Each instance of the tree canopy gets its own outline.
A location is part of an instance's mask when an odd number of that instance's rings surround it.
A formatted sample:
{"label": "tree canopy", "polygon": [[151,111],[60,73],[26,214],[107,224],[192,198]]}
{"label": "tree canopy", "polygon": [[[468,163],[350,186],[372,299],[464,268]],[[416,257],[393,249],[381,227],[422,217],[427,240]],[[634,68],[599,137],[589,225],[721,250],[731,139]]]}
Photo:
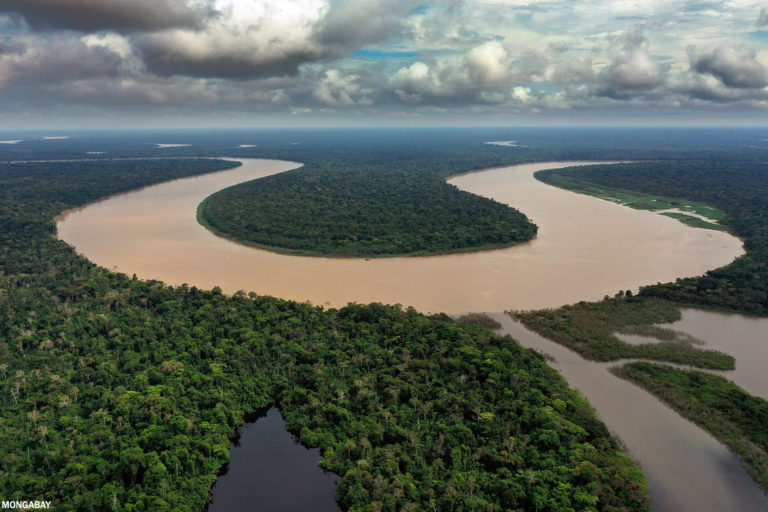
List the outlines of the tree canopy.
{"label": "tree canopy", "polygon": [[0,164],[0,394],[0,495],[9,500],[37,497],[53,501],[58,510],[203,511],[216,475],[228,457],[229,439],[248,412],[272,403],[280,406],[290,429],[303,443],[323,449],[325,467],[340,474],[339,502],[347,510],[403,510],[423,508],[462,510],[647,510],[649,505],[643,474],[621,452],[593,411],[537,354],[473,324],[381,304],[351,305],[335,311],[243,292],[227,297],[219,291],[141,280],[92,265],[64,243],[53,238],[53,216],[104,196],[168,179],[222,169],[232,163],[208,160],[118,160],[97,162]]}

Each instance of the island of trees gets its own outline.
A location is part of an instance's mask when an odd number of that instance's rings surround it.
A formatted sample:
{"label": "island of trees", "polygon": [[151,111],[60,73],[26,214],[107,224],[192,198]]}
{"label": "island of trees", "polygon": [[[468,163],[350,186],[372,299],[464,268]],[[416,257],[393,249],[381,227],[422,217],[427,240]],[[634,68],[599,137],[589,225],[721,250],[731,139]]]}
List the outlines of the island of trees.
{"label": "island of trees", "polygon": [[498,248],[529,240],[536,235],[536,227],[521,212],[489,199],[464,192],[445,182],[441,174],[428,167],[416,169],[338,161],[330,165],[314,165],[230,187],[211,195],[199,207],[198,220],[216,233],[242,243],[284,253],[308,255],[370,257],[445,253]]}

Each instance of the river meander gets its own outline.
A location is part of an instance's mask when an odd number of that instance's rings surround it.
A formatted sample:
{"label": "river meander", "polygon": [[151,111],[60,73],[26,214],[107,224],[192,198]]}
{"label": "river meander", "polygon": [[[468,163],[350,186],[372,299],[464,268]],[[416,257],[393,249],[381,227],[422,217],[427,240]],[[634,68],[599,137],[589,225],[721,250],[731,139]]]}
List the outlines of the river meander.
{"label": "river meander", "polygon": [[532,178],[535,171],[574,164],[558,162],[520,165],[455,176],[448,181],[463,190],[492,198],[520,209],[539,226],[538,236],[530,242],[494,251],[426,257],[347,259],[288,256],[243,246],[216,236],[196,222],[196,207],[206,196],[227,186],[295,168],[299,163],[246,159],[238,169],[164,183],[104,200],[65,215],[58,224],[58,235],[96,264],[147,279],[159,279],[170,284],[186,283],[206,288],[220,286],[226,293],[242,290],[337,307],[351,301],[397,303],[426,312],[460,313],[553,307],[582,300],[597,300],[620,289],[636,289],[641,285],[696,275],[728,263],[743,252],[740,241],[724,232],[691,228],[668,217],[630,208],[548,186]]}
{"label": "river meander", "polygon": [[[692,228],[670,218],[548,186],[532,178],[535,171],[577,164],[558,162],[519,165],[459,175],[448,180],[457,187],[519,208],[539,226],[538,236],[529,243],[487,252],[411,258],[343,259],[287,256],[245,246],[217,237],[196,222],[196,207],[204,198],[223,187],[296,168],[299,163],[246,159],[238,169],[164,183],[107,199],[63,215],[58,224],[58,235],[95,263],[146,279],[159,279],[171,284],[186,283],[206,288],[220,286],[226,293],[242,290],[339,307],[350,301],[398,303],[428,312],[501,311],[553,307],[582,300],[596,300],[620,290],[697,274],[726,264],[743,253],[741,242],[725,232]],[[588,362],[572,352],[531,333],[502,314],[496,314],[507,332],[524,344],[554,354],[557,369],[590,400],[610,429],[618,434],[646,472],[654,511],[671,512],[768,511],[768,499],[742,467],[739,460],[713,438],[639,388],[608,373],[607,365]]]}

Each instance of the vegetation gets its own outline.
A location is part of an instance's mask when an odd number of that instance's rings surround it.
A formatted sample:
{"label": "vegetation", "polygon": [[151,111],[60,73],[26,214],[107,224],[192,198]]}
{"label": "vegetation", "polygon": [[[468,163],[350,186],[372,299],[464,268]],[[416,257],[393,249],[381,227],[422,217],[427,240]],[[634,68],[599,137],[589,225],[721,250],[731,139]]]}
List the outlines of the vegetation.
{"label": "vegetation", "polygon": [[464,192],[444,182],[440,175],[429,170],[335,162],[333,166],[312,166],[229,187],[210,196],[199,207],[197,219],[216,233],[243,243],[285,253],[331,256],[370,256],[417,255],[497,248],[529,240],[536,235],[536,227],[522,213],[492,200]]}
{"label": "vegetation", "polygon": [[768,316],[768,168],[763,159],[748,159],[726,156],[720,159],[655,162],[582,167],[540,172],[535,176],[543,181],[567,187],[575,180],[600,187],[609,187],[651,194],[663,194],[700,202],[723,211],[726,215],[720,222],[743,240],[747,254],[729,265],[709,272],[704,277],[679,279],[673,283],[651,285],[641,288],[639,295],[666,299],[682,305],[698,306]]}
{"label": "vegetation", "polygon": [[695,227],[720,230],[724,227],[717,223],[724,218],[725,214],[721,211],[699,202],[678,198],[672,198],[640,192],[630,191],[583,181],[583,178],[566,174],[562,170],[538,171],[535,178],[546,183],[580,193],[596,197],[637,209],[655,211]]}
{"label": "vegetation", "polygon": [[[709,272],[703,277],[679,279],[674,283],[643,286],[638,297],[620,295],[600,303],[582,303],[553,310],[516,313],[517,317],[530,328],[549,338],[572,348],[586,357],[599,360],[611,360],[630,357],[682,363],[707,368],[727,368],[733,365],[730,356],[696,349],[688,342],[677,340],[657,344],[631,345],[621,342],[613,333],[633,326],[674,321],[679,317],[674,305],[702,306],[752,314],[768,315],[768,166],[761,162],[725,158],[706,161],[674,161],[588,166],[536,172],[536,177],[542,181],[583,193],[615,197],[639,207],[656,208],[660,192],[680,198],[675,206],[688,208],[719,221],[745,240],[746,255],[726,266]],[[725,213],[724,217],[716,210],[708,209],[708,203]],[[669,201],[660,206],[665,209],[670,206]]]}
{"label": "vegetation", "polygon": [[[668,302],[656,299],[626,295],[622,292],[616,297],[593,303],[583,302],[554,309],[520,312],[514,312],[513,316],[530,329],[581,354],[588,359],[600,361],[611,361],[621,359],[646,359],[692,365],[696,367],[727,370],[734,368],[734,357],[716,351],[699,349],[694,346],[693,340],[673,330],[649,325],[650,324],[673,322],[680,319],[680,311]],[[659,339],[657,343],[629,344],[616,337],[616,332],[628,334],[641,334]]]}
{"label": "vegetation", "polygon": [[394,306],[352,304],[336,311],[242,292],[229,298],[220,292],[141,280],[94,266],[52,236],[54,215],[97,198],[167,179],[225,168],[233,164],[208,160],[135,160],[103,162],[0,164],[0,394],[0,495],[9,500],[37,497],[53,501],[58,510],[202,511],[219,468],[228,458],[229,438],[248,412],[273,402],[279,405],[290,429],[306,444],[323,448],[325,467],[340,474],[339,501],[348,510],[400,510],[436,508],[442,510],[649,510],[643,474],[623,455],[588,405],[537,354],[471,323],[453,321],[442,315],[429,317]]}
{"label": "vegetation", "polygon": [[459,317],[459,321],[467,323],[475,324],[488,329],[494,330],[499,329],[502,327],[499,322],[488,315],[483,313],[469,313]]}
{"label": "vegetation", "polygon": [[[681,358],[655,357],[644,348],[627,350],[612,333],[618,331],[627,332],[627,321],[636,326],[629,331],[647,334],[663,334],[660,327],[648,324],[674,320],[675,305],[699,306],[768,316],[768,167],[763,158],[755,159],[722,155],[716,159],[640,163],[584,167],[540,172],[535,176],[542,181],[583,193],[620,199],[631,206],[655,209],[658,193],[686,199],[677,201],[691,211],[718,221],[743,239],[747,254],[728,265],[697,278],[678,279],[673,283],[651,285],[641,288],[639,297],[620,297],[593,304],[581,303],[551,311],[530,312],[517,315],[527,326],[590,357],[603,360],[633,357],[681,362],[705,367],[700,358],[704,353],[688,346]],[[768,489],[768,402],[750,395],[724,378],[699,371],[687,371],[656,364],[636,362],[613,369],[614,374],[634,382],[657,396],[685,417],[695,422],[710,432],[744,460],[753,476],[764,489]],[[707,204],[725,213],[724,218],[713,209],[707,214]],[[625,355],[636,350],[638,355]]]}
{"label": "vegetation", "polygon": [[637,384],[655,395],[681,414],[708,431],[742,458],[752,475],[764,489],[768,488],[768,401],[752,396],[725,378],[698,371],[686,371],[662,365],[637,362],[610,369],[614,374]]}

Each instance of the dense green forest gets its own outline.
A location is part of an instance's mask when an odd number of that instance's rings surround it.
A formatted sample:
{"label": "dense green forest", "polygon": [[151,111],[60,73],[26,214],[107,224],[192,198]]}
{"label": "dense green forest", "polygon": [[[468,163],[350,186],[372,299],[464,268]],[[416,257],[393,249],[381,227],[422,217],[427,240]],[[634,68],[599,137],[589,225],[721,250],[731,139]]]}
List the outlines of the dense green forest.
{"label": "dense green forest", "polygon": [[383,164],[362,166],[341,161],[329,166],[313,166],[236,185],[213,194],[202,203],[198,211],[199,220],[218,234],[245,243],[283,252],[313,255],[342,256],[383,256],[443,253],[502,247],[529,240],[536,235],[536,227],[522,213],[498,202],[461,191],[448,183],[432,168],[391,167]]}
{"label": "dense green forest", "polygon": [[[726,214],[719,222],[744,240],[746,254],[728,265],[708,272],[702,277],[678,279],[673,283],[650,284],[641,288],[637,297],[621,292],[614,298],[595,303],[584,302],[551,310],[513,312],[528,327],[553,340],[570,347],[588,358],[600,360],[614,360],[630,357],[689,364],[705,368],[728,368],[733,364],[730,356],[697,349],[685,340],[664,339],[663,331],[648,324],[673,321],[680,317],[675,306],[698,306],[751,314],[768,315],[768,165],[761,160],[724,154],[718,159],[680,161],[676,160],[576,167],[536,172],[536,179],[577,192],[597,195],[606,187],[642,201],[642,194],[653,196],[662,195],[710,204]],[[642,329],[665,341],[657,344],[630,345],[619,340],[613,333]]]}
{"label": "dense green forest", "polygon": [[441,315],[430,317],[395,306],[353,304],[335,311],[253,294],[224,295],[217,289],[208,291],[141,280],[94,266],[52,235],[54,215],[104,196],[168,179],[226,168],[232,163],[207,160],[119,160],[98,162],[0,164],[0,389],[0,495],[7,500],[36,498],[52,500],[57,510],[203,511],[218,470],[228,459],[229,438],[248,412],[271,403],[279,405],[290,428],[306,444],[323,448],[324,466],[340,474],[339,501],[348,510],[647,510],[649,506],[643,475],[620,451],[590,407],[535,353],[469,322],[458,322]]}
{"label": "dense green forest", "polygon": [[[197,218],[218,234],[246,243],[288,253],[341,256],[374,256],[452,252],[500,247],[530,239],[537,232],[523,214],[488,199],[461,192],[443,182],[449,175],[483,168],[535,161],[658,159],[671,160],[707,158],[711,161],[749,157],[752,162],[762,162],[763,153],[725,144],[731,135],[659,130],[643,132],[572,130],[559,131],[530,129],[511,135],[485,128],[481,130],[397,131],[359,131],[307,136],[296,134],[252,148],[229,149],[222,154],[286,159],[305,163],[302,169],[243,184],[216,193],[202,204]],[[513,148],[483,144],[483,141],[511,138],[526,140],[525,145]],[[209,155],[224,150],[210,148]]]}
{"label": "dense green forest", "polygon": [[764,488],[768,488],[768,402],[758,397],[754,397],[723,377],[702,372],[677,369],[662,365],[637,362],[610,369],[615,375],[634,382],[654,394],[682,415],[706,429],[743,459],[752,475]]}

